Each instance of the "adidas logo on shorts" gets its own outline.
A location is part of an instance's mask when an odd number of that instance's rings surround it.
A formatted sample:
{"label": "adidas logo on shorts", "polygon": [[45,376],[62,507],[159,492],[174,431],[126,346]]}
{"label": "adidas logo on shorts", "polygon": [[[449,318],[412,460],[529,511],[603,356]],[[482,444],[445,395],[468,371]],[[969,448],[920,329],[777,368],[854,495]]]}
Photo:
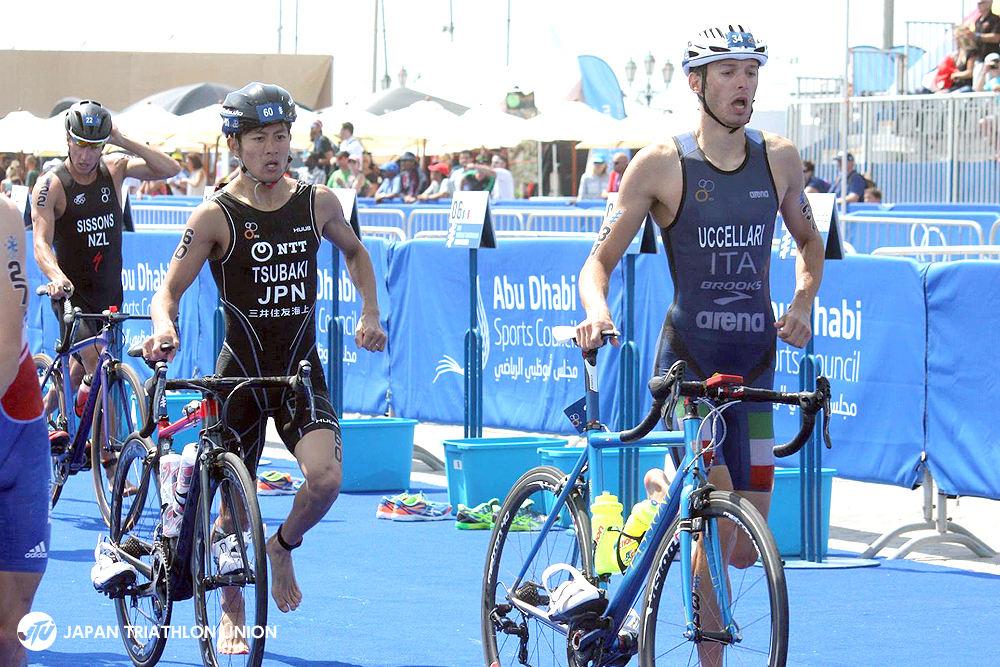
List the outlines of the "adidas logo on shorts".
{"label": "adidas logo on shorts", "polygon": [[47,558],[47,551],[45,546],[44,541],[42,541],[24,555],[26,559],[43,559]]}

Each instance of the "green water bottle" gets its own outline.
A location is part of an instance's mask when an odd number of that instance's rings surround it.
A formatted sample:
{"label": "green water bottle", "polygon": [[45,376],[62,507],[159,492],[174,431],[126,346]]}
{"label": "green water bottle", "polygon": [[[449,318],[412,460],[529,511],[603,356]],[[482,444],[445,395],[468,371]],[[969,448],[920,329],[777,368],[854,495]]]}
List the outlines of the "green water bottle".
{"label": "green water bottle", "polygon": [[615,548],[623,525],[623,506],[618,500],[616,496],[604,491],[595,500],[591,506],[592,533],[595,552],[595,573],[600,575],[621,572],[618,566]]}
{"label": "green water bottle", "polygon": [[658,504],[655,500],[648,499],[635,504],[619,536],[616,552],[617,556],[617,564],[623,572],[629,566],[645,533],[650,526],[657,512]]}

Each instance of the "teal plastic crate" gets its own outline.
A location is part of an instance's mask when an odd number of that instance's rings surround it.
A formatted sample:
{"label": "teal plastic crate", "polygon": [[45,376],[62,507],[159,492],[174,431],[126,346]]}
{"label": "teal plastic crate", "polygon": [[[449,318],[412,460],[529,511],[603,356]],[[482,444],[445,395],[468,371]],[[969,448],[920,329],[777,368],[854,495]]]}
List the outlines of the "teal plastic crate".
{"label": "teal plastic crate", "polygon": [[[798,556],[802,550],[801,531],[801,504],[800,469],[796,468],[776,468],[768,520],[768,524],[775,538],[781,556]],[[822,518],[820,554],[826,556],[829,527],[832,481],[836,471],[831,468],[822,468]]]}
{"label": "teal plastic crate", "polygon": [[[541,464],[553,466],[567,473],[571,471],[583,450],[581,447],[545,447],[538,450]],[[646,495],[642,482],[646,472],[654,468],[663,468],[665,457],[669,452],[669,448],[661,446],[639,447],[639,486],[637,493],[639,499],[645,499]],[[614,494],[621,500],[622,494],[619,488],[619,449],[603,449],[603,484],[601,490]],[[546,514],[550,511],[555,499],[551,494],[545,494],[544,502]],[[569,517],[564,512],[560,519],[560,525],[566,526],[570,525]],[[631,508],[626,508],[626,517]]]}
{"label": "teal plastic crate", "polygon": [[387,491],[401,491],[409,488],[412,463],[414,430],[417,420],[397,418],[376,418],[372,419],[346,419],[340,421],[343,447],[343,475],[342,492]]}
{"label": "teal plastic crate", "polygon": [[554,438],[532,437],[511,437],[507,438],[476,438],[447,440],[443,441],[449,498],[449,502],[455,507],[459,504],[473,506],[495,497],[503,500],[513,485],[522,474],[540,463],[538,452],[539,447],[565,445],[565,440]]}
{"label": "teal plastic crate", "polygon": [[[190,391],[167,391],[166,395],[168,419],[172,423],[184,417],[183,408],[192,401],[200,401],[202,397],[201,393]],[[201,424],[182,430],[173,437],[172,450],[180,454],[187,444],[198,442]]]}

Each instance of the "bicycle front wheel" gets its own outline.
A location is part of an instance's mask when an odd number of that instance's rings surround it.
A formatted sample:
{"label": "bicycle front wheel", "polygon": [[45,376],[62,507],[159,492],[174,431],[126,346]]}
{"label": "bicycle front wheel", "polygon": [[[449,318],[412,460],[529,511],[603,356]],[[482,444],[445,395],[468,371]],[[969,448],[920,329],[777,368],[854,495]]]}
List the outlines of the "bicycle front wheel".
{"label": "bicycle front wheel", "polygon": [[[682,535],[679,518],[675,520],[668,535],[658,547],[648,579],[640,638],[640,665],[647,667],[736,664],[763,667],[784,667],[786,658],[788,637],[788,601],[782,562],[773,537],[763,518],[750,501],[734,493],[713,491],[703,509],[695,512],[691,534],[694,565],[692,595],[693,619],[697,640],[685,623],[685,601],[681,593],[683,573],[678,554]],[[731,563],[723,567],[724,579],[712,582],[706,562],[706,543],[719,544],[722,552],[735,550]],[[729,607],[731,619],[727,627],[720,612],[719,598]]]}
{"label": "bicycle front wheel", "polygon": [[[61,366],[48,373],[54,362],[47,354],[35,354],[33,358],[43,398],[44,412],[49,434],[58,431],[65,431],[67,427],[67,418]],[[58,500],[69,473],[70,442],[68,437],[53,440],[50,437],[50,449],[52,464],[52,477],[50,481],[50,506],[54,507]]]}
{"label": "bicycle front wheel", "polygon": [[198,505],[192,555],[192,568],[196,622],[201,628],[199,643],[204,664],[211,667],[240,665],[247,667],[259,667],[263,657],[267,626],[267,562],[264,547],[264,533],[254,484],[242,461],[234,454],[227,452],[216,458],[209,473],[210,488],[200,490],[208,497],[209,517],[204,516],[204,498],[197,498]]}
{"label": "bicycle front wheel", "polygon": [[149,667],[159,660],[168,637],[172,607],[168,574],[170,557],[162,540],[159,485],[154,456],[155,449],[150,440],[133,435],[123,445],[116,474],[111,512],[111,539],[120,549],[131,557],[138,573],[135,583],[114,600],[121,637],[133,663],[139,667]]}
{"label": "bicycle front wheel", "polygon": [[[134,370],[122,362],[108,363],[107,381],[101,385],[93,417],[91,446],[99,452],[99,457],[92,456],[92,469],[96,496],[99,508],[106,524],[110,525],[112,490],[117,462],[125,442],[131,433],[139,430],[146,411],[147,401],[142,383]],[[109,406],[106,429],[103,409],[105,395]]]}
{"label": "bicycle front wheel", "polygon": [[[559,517],[541,543],[516,591],[513,585],[540,534],[538,530],[547,513],[552,511],[566,478],[565,473],[553,467],[538,467],[527,472],[514,484],[497,514],[489,546],[483,581],[481,619],[485,665],[521,665],[525,654],[532,667],[569,666],[566,636],[532,616],[521,612],[511,604],[511,597],[535,606],[547,605],[541,579],[543,571],[552,563],[568,563],[589,577],[593,572],[590,530],[585,499],[580,490],[572,490]],[[549,583],[554,587],[569,578],[567,572],[562,572]]]}

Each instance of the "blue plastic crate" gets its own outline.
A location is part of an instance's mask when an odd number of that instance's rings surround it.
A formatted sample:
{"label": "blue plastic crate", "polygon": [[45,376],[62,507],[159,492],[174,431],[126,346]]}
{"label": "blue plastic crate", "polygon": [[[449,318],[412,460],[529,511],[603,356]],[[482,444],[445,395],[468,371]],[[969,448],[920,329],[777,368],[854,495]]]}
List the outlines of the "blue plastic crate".
{"label": "blue plastic crate", "polygon": [[[796,468],[776,468],[768,520],[768,524],[775,538],[781,556],[799,556],[802,547],[801,532],[801,503],[800,470]],[[826,556],[829,527],[832,480],[836,471],[831,468],[822,468],[822,539],[820,547],[820,554]]]}
{"label": "blue plastic crate", "polygon": [[507,438],[474,438],[443,441],[449,497],[449,501],[454,508],[459,504],[473,506],[495,497],[502,501],[518,478],[526,471],[539,465],[538,447],[565,445],[565,440],[555,438],[533,437],[511,437]]}
{"label": "blue plastic crate", "polygon": [[414,428],[418,420],[396,418],[376,418],[372,419],[346,419],[340,421],[343,447],[343,475],[342,492],[383,491],[401,491],[409,488],[412,463]]}
{"label": "blue plastic crate", "polygon": [[[168,391],[166,395],[168,419],[172,423],[184,417],[183,408],[192,401],[200,401],[202,397],[200,393],[191,391]],[[180,454],[188,443],[196,443],[198,440],[201,424],[182,430],[173,437],[172,450]]]}

